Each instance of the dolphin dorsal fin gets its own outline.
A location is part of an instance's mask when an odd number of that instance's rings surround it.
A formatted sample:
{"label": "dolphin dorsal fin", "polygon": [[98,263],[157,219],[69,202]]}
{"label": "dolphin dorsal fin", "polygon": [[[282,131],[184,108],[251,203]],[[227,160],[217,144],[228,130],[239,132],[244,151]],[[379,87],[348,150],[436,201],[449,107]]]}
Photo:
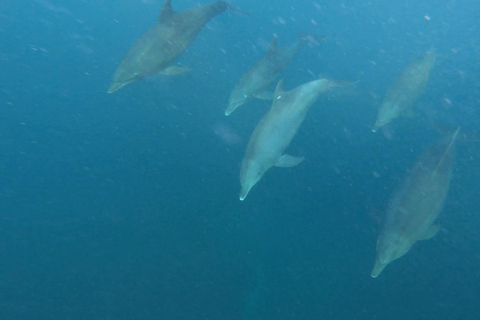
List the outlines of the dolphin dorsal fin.
{"label": "dolphin dorsal fin", "polygon": [[283,88],[284,78],[281,78],[276,87],[274,95],[273,94],[273,99],[275,100],[280,99],[282,95],[284,92]]}
{"label": "dolphin dorsal fin", "polygon": [[158,21],[159,23],[167,20],[172,16],[173,16],[175,12],[172,8],[171,4],[171,0],[166,0],[162,8]]}
{"label": "dolphin dorsal fin", "polygon": [[277,42],[277,38],[278,40],[277,34],[274,34],[274,35],[268,49],[266,53],[266,55],[269,55],[277,51],[278,46]]}

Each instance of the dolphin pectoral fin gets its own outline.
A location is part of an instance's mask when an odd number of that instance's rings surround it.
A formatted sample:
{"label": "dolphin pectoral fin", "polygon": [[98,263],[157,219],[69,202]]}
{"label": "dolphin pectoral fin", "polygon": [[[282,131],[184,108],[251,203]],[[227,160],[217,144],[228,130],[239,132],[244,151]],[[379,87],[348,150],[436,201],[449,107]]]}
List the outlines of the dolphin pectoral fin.
{"label": "dolphin pectoral fin", "polygon": [[421,240],[427,240],[432,238],[438,233],[440,229],[440,225],[438,224],[434,224],[436,225],[433,225],[425,231],[425,233],[418,239]]}
{"label": "dolphin pectoral fin", "polygon": [[166,0],[162,8],[158,21],[159,23],[167,20],[175,14],[174,10],[172,8],[171,4],[171,0]]}
{"label": "dolphin pectoral fin", "polygon": [[256,98],[263,100],[272,100],[274,95],[274,93],[270,91],[260,91],[262,92],[255,93],[253,96]]}
{"label": "dolphin pectoral fin", "polygon": [[285,168],[289,167],[293,167],[297,165],[303,161],[304,159],[304,157],[296,157],[286,154],[285,154],[281,156],[275,165],[277,167],[281,167]]}
{"label": "dolphin pectoral fin", "polygon": [[171,65],[173,66],[170,66],[161,71],[160,73],[167,76],[176,76],[184,74],[192,70],[191,68],[175,65]]}

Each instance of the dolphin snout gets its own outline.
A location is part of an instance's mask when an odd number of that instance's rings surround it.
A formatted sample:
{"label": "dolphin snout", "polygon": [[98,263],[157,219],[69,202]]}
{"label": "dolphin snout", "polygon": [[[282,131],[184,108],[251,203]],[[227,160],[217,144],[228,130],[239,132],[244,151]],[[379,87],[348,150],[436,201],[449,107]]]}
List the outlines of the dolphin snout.
{"label": "dolphin snout", "polygon": [[234,112],[237,108],[245,103],[245,101],[240,101],[242,102],[230,102],[225,111],[225,115],[228,116]]}
{"label": "dolphin snout", "polygon": [[371,273],[371,277],[373,278],[377,278],[381,273],[386,266],[387,264],[382,263],[377,260],[376,261],[374,267]]}
{"label": "dolphin snout", "polygon": [[121,83],[112,83],[107,92],[110,93],[110,94],[115,92],[122,88],[125,85]]}
{"label": "dolphin snout", "polygon": [[131,80],[119,82],[112,82],[107,92],[109,93],[113,93],[130,84],[136,81],[135,79],[131,79]]}
{"label": "dolphin snout", "polygon": [[231,114],[236,110],[237,106],[235,105],[229,105],[225,111],[225,116],[229,116]]}
{"label": "dolphin snout", "polygon": [[377,132],[380,127],[382,127],[383,124],[381,123],[377,120],[372,128],[372,132],[375,132],[373,133]]}
{"label": "dolphin snout", "polygon": [[242,188],[242,189],[239,196],[239,200],[242,201],[246,198],[251,188],[245,189],[247,188]]}

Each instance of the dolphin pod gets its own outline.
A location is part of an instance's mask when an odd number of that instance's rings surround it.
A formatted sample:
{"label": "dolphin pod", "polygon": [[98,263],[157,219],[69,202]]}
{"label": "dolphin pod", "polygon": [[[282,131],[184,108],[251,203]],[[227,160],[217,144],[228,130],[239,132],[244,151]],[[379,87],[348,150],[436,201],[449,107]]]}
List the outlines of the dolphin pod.
{"label": "dolphin pod", "polygon": [[[238,197],[242,202],[271,167],[292,167],[301,163],[305,157],[293,157],[285,152],[304,120],[310,108],[321,94],[343,83],[322,78],[305,83],[290,91],[283,90],[283,78],[278,83],[274,93],[267,91],[300,49],[309,39],[303,38],[290,46],[283,48],[278,47],[275,34],[264,57],[250,66],[240,78],[231,92],[225,114],[229,115],[244,104],[255,98],[273,100],[271,107],[260,120],[251,135],[242,160],[239,175],[241,189]],[[377,278],[387,265],[406,254],[417,241],[432,238],[439,230],[437,219],[442,210],[449,189],[454,163],[454,147],[459,129],[426,150],[406,176],[405,180],[393,194],[385,214],[385,218],[377,239],[376,255],[371,277]],[[108,91],[112,93],[142,78],[159,72],[165,75],[178,75],[188,72],[189,68],[172,64],[188,47],[208,21],[226,10],[240,11],[231,7],[225,2],[219,1],[176,12],[172,9],[171,0],[165,0],[157,24],[136,40],[116,70]],[[436,53],[428,52],[414,61],[400,73],[388,90],[378,112],[372,131],[376,131],[399,117],[407,115],[416,101],[424,91],[436,61]]]}
{"label": "dolphin pod", "polygon": [[187,9],[182,11],[176,12],[172,9],[171,0],[166,0],[161,11],[160,16],[156,25],[145,33],[134,43],[116,70],[111,84],[107,93],[113,93],[126,86],[146,76],[160,72],[166,75],[179,75],[184,73],[190,71],[190,68],[169,65],[184,52],[199,33],[205,24],[217,15],[227,10],[232,9],[226,2],[220,1]]}
{"label": "dolphin pod", "polygon": [[413,62],[405,69],[401,73],[396,79],[393,84],[389,89],[383,102],[379,109],[376,121],[372,131],[375,132],[381,127],[391,122],[400,116],[407,115],[414,103],[423,92],[429,79],[429,75],[435,64],[436,56],[435,52],[427,52],[423,57],[419,58]]}
{"label": "dolphin pod", "polygon": [[436,221],[443,208],[452,176],[454,161],[454,146],[456,138],[460,129],[458,128],[454,133],[442,139],[426,151],[414,166],[399,189],[394,193],[387,209],[386,216],[377,241],[375,263],[371,275],[374,278],[378,277],[385,267],[390,263],[406,254],[417,241],[433,238],[439,229],[439,225]]}

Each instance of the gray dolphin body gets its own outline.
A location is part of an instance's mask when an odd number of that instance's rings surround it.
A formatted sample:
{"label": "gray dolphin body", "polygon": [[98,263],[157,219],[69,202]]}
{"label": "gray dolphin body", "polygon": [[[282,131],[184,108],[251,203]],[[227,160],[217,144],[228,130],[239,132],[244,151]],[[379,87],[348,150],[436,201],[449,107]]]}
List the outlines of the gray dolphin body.
{"label": "gray dolphin body", "polygon": [[167,75],[176,75],[183,74],[191,69],[177,66],[169,66],[173,61],[183,53],[199,33],[204,25],[215,16],[231,8],[226,2],[220,1],[205,5],[199,6],[176,12],[171,8],[171,0],[166,0],[162,9],[157,25],[150,29],[137,40],[132,46],[118,67],[115,73],[110,87],[108,92],[112,93],[131,83],[136,81],[146,76],[161,72]]}
{"label": "gray dolphin body", "polygon": [[417,241],[432,238],[440,228],[436,221],[442,209],[448,192],[454,164],[454,145],[459,129],[428,149],[413,167],[403,184],[394,194],[388,207],[384,223],[377,240],[375,265],[370,275],[375,279],[389,263],[405,255]]}
{"label": "gray dolphin body", "polygon": [[240,200],[244,200],[251,189],[272,166],[285,167],[292,167],[300,163],[305,158],[301,157],[293,157],[283,153],[293,138],[304,120],[310,107],[317,99],[319,95],[336,85],[332,81],[325,79],[321,79],[309,82],[300,86],[293,90],[287,92],[283,90],[283,78],[278,84],[273,98],[274,98],[271,108],[256,127],[249,141],[242,163],[240,173],[240,183],[241,185]]}
{"label": "gray dolphin body", "polygon": [[287,66],[302,46],[304,44],[309,41],[306,37],[301,39],[295,44],[284,48],[279,48],[277,44],[277,36],[275,35],[264,57],[250,66],[237,83],[230,95],[228,106],[225,111],[225,115],[227,116],[234,112],[237,108],[255,98],[266,99],[272,99],[272,94],[265,90],[276,80],[279,75]]}
{"label": "gray dolphin body", "polygon": [[387,92],[386,96],[379,110],[375,124],[371,131],[375,132],[381,127],[392,121],[398,117],[407,114],[413,104],[424,91],[427,83],[429,79],[429,75],[435,64],[436,58],[436,54],[432,52],[427,52],[424,56],[414,61],[405,69],[401,72]]}

